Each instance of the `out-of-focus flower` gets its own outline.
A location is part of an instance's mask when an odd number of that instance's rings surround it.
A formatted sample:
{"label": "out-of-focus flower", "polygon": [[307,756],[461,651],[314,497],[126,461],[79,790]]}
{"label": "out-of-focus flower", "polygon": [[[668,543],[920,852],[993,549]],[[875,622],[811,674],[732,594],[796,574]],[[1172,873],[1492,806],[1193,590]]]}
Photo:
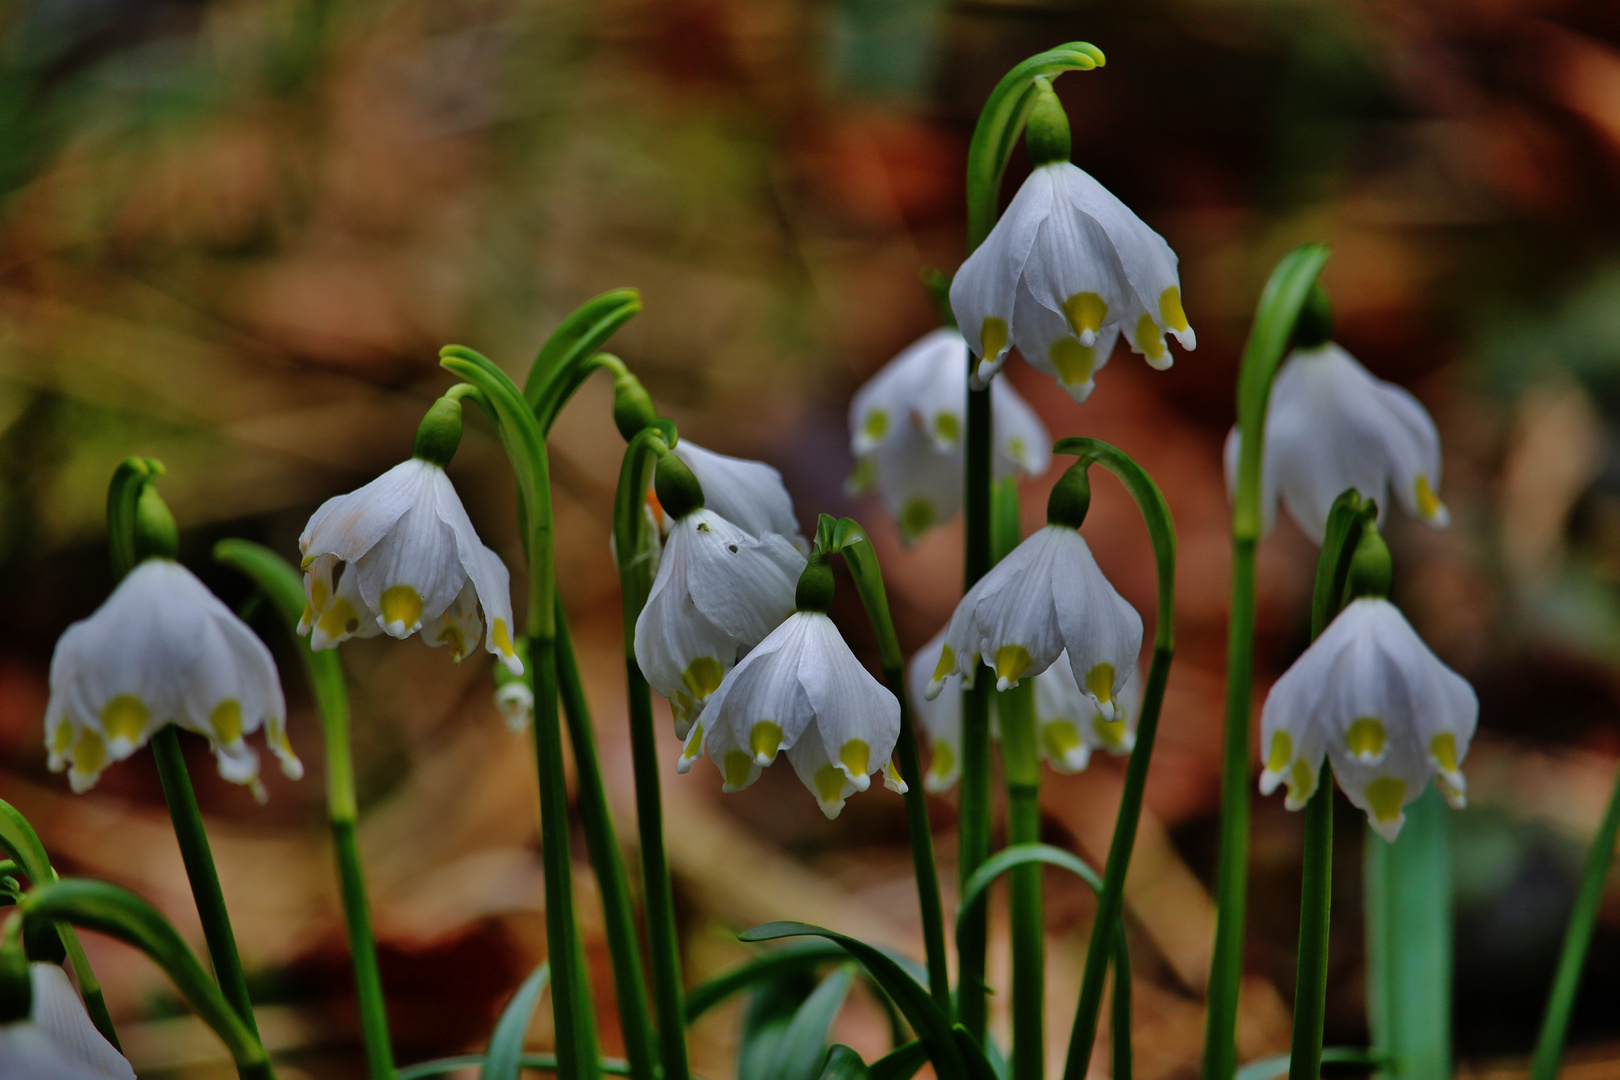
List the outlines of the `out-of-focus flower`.
{"label": "out-of-focus flower", "polygon": [[943,628],[932,640],[915,653],[907,666],[907,689],[912,709],[928,737],[931,754],[929,765],[923,776],[924,790],[936,794],[948,790],[960,777],[962,747],[960,675],[953,673],[943,682],[943,690],[930,699],[927,695],[930,680],[944,644],[945,632]]}
{"label": "out-of-focus flower", "polygon": [[1134,667],[1127,670],[1126,680],[1117,693],[1110,715],[1106,715],[1089,693],[1081,690],[1066,656],[1062,654],[1052,665],[1035,677],[1035,705],[1041,754],[1055,770],[1065,773],[1079,772],[1087,767],[1093,750],[1100,749],[1115,755],[1129,754],[1133,747],[1139,711],[1138,686]]}
{"label": "out-of-focus flower", "polygon": [[[930,527],[950,520],[962,503],[967,392],[965,374],[966,344],[958,330],[942,327],[910,345],[863,386],[852,401],[849,416],[851,449],[858,463],[848,485],[853,495],[876,491],[899,526],[903,540],[912,542]],[[995,476],[1043,474],[1050,462],[1050,437],[1035,413],[1005,380],[992,385]]]}
{"label": "out-of-focus flower", "polygon": [[58,964],[37,962],[26,965],[32,1001],[27,1015],[8,1020],[0,1016],[0,1076],[6,1080],[135,1080],[135,1073],[127,1060],[97,1031],[63,969]]}
{"label": "out-of-focus flower", "polygon": [[508,572],[500,557],[481,542],[450,480],[441,466],[418,457],[402,463],[355,492],[326,500],[311,518],[299,540],[308,603],[299,629],[317,650],[331,648],[351,637],[368,637],[382,632],[401,639],[419,631],[430,646],[449,645],[456,661],[467,655],[479,640],[515,674],[524,670],[515,647]]}
{"label": "out-of-focus flower", "polygon": [[885,768],[886,784],[897,791],[905,787],[887,768],[901,729],[899,702],[855,658],[830,618],[822,611],[802,610],[795,612],[737,664],[712,697],[701,723],[689,735],[682,759],[690,762],[706,743],[710,757],[720,769],[727,793],[749,787],[782,750],[828,819],[837,817],[850,793],[867,790],[874,766]]}
{"label": "out-of-focus flower", "polygon": [[1116,698],[1136,667],[1142,636],[1142,618],[1109,584],[1077,529],[1070,525],[1048,524],[1025,540],[968,591],[952,616],[926,695],[937,696],[949,674],[959,671],[970,686],[982,662],[995,670],[998,689],[1007,689],[1027,674],[1043,673],[1066,650],[1076,681],[1104,717],[1112,722],[1117,712]]}
{"label": "out-of-focus flower", "polygon": [[1453,807],[1464,805],[1466,784],[1460,769],[1477,724],[1478,702],[1472,687],[1431,652],[1396,607],[1383,598],[1363,597],[1352,601],[1272,688],[1263,709],[1261,738],[1266,757],[1259,790],[1267,795],[1286,782],[1288,809],[1300,810],[1314,793],[1324,753],[1348,799],[1367,813],[1371,827],[1385,839],[1393,842],[1405,821],[1403,808],[1421,795],[1431,776]]}
{"label": "out-of-focus flower", "polygon": [[270,651],[257,636],[186,568],[166,558],[150,558],[133,569],[95,614],[70,626],[57,643],[50,671],[51,695],[45,719],[45,739],[54,772],[68,767],[70,784],[77,793],[90,789],[108,764],[129,757],[170,722],[208,738],[225,779],[257,787],[259,760],[243,738],[263,726],[267,743],[288,776],[300,778],[303,767],[287,741],[283,693]]}
{"label": "out-of-focus flower", "polygon": [[500,684],[494,694],[494,702],[508,728],[514,733],[521,733],[532,724],[534,703],[533,692],[527,683],[520,678]]}
{"label": "out-of-focus flower", "polygon": [[785,537],[801,554],[808,554],[809,544],[801,533],[790,496],[777,469],[762,462],[725,455],[708,450],[682,438],[673,452],[690,470],[702,487],[706,508],[757,538],[772,533]]}
{"label": "out-of-focus flower", "polygon": [[[1274,523],[1279,495],[1302,531],[1321,544],[1332,503],[1343,491],[1353,488],[1364,498],[1378,501],[1381,513],[1391,484],[1404,510],[1434,527],[1445,527],[1450,517],[1439,497],[1441,458],[1438,430],[1424,407],[1406,389],[1376,378],[1339,346],[1329,342],[1316,347],[1296,349],[1281,366],[1272,386],[1267,414],[1262,483],[1264,524],[1268,532]],[[1234,426],[1224,447],[1228,490],[1235,490],[1241,435]]]}
{"label": "out-of-focus flower", "polygon": [[950,302],[971,348],[980,359],[974,378],[981,385],[993,377],[1013,345],[1033,364],[1053,374],[1078,402],[1089,396],[1095,371],[1107,360],[1116,332],[1123,332],[1131,347],[1156,368],[1170,367],[1171,358],[1163,336],[1167,331],[1191,351],[1197,342],[1183,310],[1176,256],[1165,241],[1094,179],[1068,161],[1053,161],[1034,168],[983,244],[962,265],[951,285]]}
{"label": "out-of-focus flower", "polygon": [[675,519],[646,604],[637,620],[634,639],[635,656],[651,687],[671,701],[678,736],[686,739],[694,721],[729,670],[794,611],[794,584],[806,560],[784,536],[771,531],[755,536],[715,512],[701,506]]}

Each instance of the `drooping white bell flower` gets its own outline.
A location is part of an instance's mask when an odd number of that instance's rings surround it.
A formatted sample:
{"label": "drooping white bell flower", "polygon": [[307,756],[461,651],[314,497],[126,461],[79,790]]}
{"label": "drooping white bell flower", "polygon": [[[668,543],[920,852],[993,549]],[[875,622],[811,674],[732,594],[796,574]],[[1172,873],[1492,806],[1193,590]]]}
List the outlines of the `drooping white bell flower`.
{"label": "drooping white bell flower", "polygon": [[1466,784],[1460,769],[1476,727],[1479,702],[1470,684],[1435,657],[1396,607],[1385,599],[1365,597],[1353,600],[1272,687],[1262,711],[1261,742],[1266,757],[1259,790],[1267,795],[1286,782],[1288,809],[1300,810],[1314,793],[1324,753],[1329,759],[1340,786],[1352,803],[1366,812],[1373,830],[1393,842],[1405,821],[1403,808],[1421,795],[1431,776],[1453,807],[1464,805]]}
{"label": "drooping white bell flower", "polygon": [[802,554],[808,554],[809,544],[801,533],[790,496],[777,469],[762,462],[730,456],[708,450],[682,438],[673,452],[691,471],[703,489],[707,508],[755,537],[773,533],[784,537]]}
{"label": "drooping white bell flower", "polygon": [[[849,416],[852,451],[858,466],[848,485],[852,495],[877,491],[908,544],[931,527],[951,519],[962,503],[967,392],[965,376],[966,344],[957,330],[942,327],[909,346],[862,387],[852,401]],[[1010,384],[1001,381],[993,385],[991,402],[994,438],[993,470],[997,477],[1044,474],[1050,462],[1050,435],[1034,412]]]}
{"label": "drooping white bell flower", "polygon": [[1138,684],[1134,667],[1128,670],[1126,680],[1117,693],[1111,715],[1106,716],[1091,695],[1081,689],[1066,656],[1061,656],[1035,679],[1035,705],[1040,753],[1057,772],[1070,773],[1082,771],[1088,766],[1092,752],[1099,749],[1115,755],[1129,754],[1133,748],[1139,711]]}
{"label": "drooping white bell flower", "polygon": [[[1405,511],[1436,528],[1447,526],[1450,517],[1439,497],[1441,458],[1438,430],[1425,409],[1408,390],[1376,378],[1340,347],[1328,341],[1320,346],[1295,349],[1279,369],[1270,392],[1263,463],[1262,502],[1265,529],[1273,527],[1279,495],[1300,528],[1320,545],[1333,502],[1345,490],[1353,488],[1365,499],[1377,501],[1382,512],[1390,486]],[[1241,435],[1234,426],[1224,447],[1228,490],[1235,490]]]}
{"label": "drooping white bell flower", "polygon": [[944,682],[942,691],[931,699],[927,695],[927,690],[945,639],[943,628],[932,640],[915,653],[907,666],[907,689],[912,710],[929,739],[930,761],[923,777],[924,789],[932,794],[942,793],[955,784],[961,773],[962,739],[960,676],[953,673]]}
{"label": "drooping white bell flower", "polygon": [[[694,721],[735,663],[793,612],[795,583],[806,559],[783,535],[769,531],[756,536],[702,505],[674,520],[647,602],[636,622],[634,641],[635,656],[651,687],[671,702],[678,737],[686,738]],[[667,466],[659,490],[664,499],[670,473]],[[682,766],[689,767],[691,758],[683,757]],[[676,500],[665,497],[667,507]]]}
{"label": "drooping white bell flower", "polygon": [[35,962],[27,965],[33,1002],[27,1018],[0,1025],[0,1077],[4,1080],[135,1080],[135,1074],[129,1063],[95,1028],[64,970],[56,964]]}
{"label": "drooping white bell flower", "polygon": [[1087,173],[1064,159],[1039,165],[1030,174],[985,241],[966,260],[951,283],[950,302],[970,346],[980,361],[974,376],[979,386],[991,380],[1014,345],[1034,364],[1055,375],[1076,400],[1084,401],[1118,331],[1154,368],[1169,368],[1172,360],[1163,336],[1168,331],[1189,351],[1197,342],[1183,310],[1176,256],[1165,241]]}
{"label": "drooping white bell flower", "polygon": [[1029,536],[968,591],[952,616],[926,695],[936,697],[950,673],[958,671],[971,686],[982,662],[995,669],[998,689],[1008,689],[1024,676],[1043,672],[1066,650],[1075,679],[1105,718],[1112,721],[1117,713],[1117,696],[1136,668],[1143,633],[1140,615],[1117,593],[1100,570],[1078,530],[1090,498],[1083,469],[1072,468],[1054,488],[1048,506],[1048,525]]}
{"label": "drooping white bell flower", "polygon": [[694,759],[704,744],[722,774],[725,792],[736,792],[750,786],[781,751],[785,751],[795,772],[828,818],[836,818],[850,794],[868,789],[873,768],[884,768],[886,785],[897,791],[905,788],[889,765],[901,729],[898,700],[859,663],[829,617],[822,611],[798,610],[737,664],[714,694],[699,725],[688,736],[682,759]]}
{"label": "drooping white bell flower", "polygon": [[454,659],[461,660],[479,641],[516,675],[524,670],[515,648],[508,571],[499,556],[481,542],[447,474],[440,465],[415,456],[356,491],[326,500],[311,518],[299,540],[308,602],[299,630],[310,635],[313,649],[331,648],[351,637],[369,637],[381,632],[402,639],[418,632],[431,646],[449,645]]}
{"label": "drooping white bell flower", "polygon": [[94,785],[105,767],[136,752],[165,724],[171,723],[209,738],[222,777],[256,787],[260,761],[243,737],[264,727],[266,742],[289,777],[300,778],[303,768],[286,737],[284,700],[274,660],[262,641],[188,570],[168,558],[150,558],[136,566],[95,614],[70,626],[57,643],[50,671],[51,695],[45,719],[45,739],[53,772],[67,768],[72,789],[82,793]]}

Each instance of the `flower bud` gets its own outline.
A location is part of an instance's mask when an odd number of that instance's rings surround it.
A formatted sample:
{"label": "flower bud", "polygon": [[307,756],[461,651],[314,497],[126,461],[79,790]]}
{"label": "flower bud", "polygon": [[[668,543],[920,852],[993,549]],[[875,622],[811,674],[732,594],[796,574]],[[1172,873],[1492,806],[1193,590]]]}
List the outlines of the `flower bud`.
{"label": "flower bud", "polygon": [[705,506],[704,490],[693,472],[677,454],[670,452],[660,458],[656,467],[654,489],[660,504],[671,519],[678,520]]}
{"label": "flower bud", "polygon": [[1089,481],[1086,464],[1076,464],[1067,470],[1051,491],[1048,502],[1047,515],[1048,524],[1077,529],[1081,527],[1089,510],[1090,496]]}
{"label": "flower bud", "polygon": [[462,434],[462,407],[460,398],[447,395],[440,398],[429,408],[418,428],[413,447],[412,456],[443,468],[449,465],[458,447]]}
{"label": "flower bud", "polygon": [[614,398],[612,411],[615,424],[623,438],[628,442],[640,431],[652,425],[657,418],[657,411],[650,396],[638,378],[627,370],[616,374],[614,382]]}
{"label": "flower bud", "polygon": [[1065,112],[1049,80],[1039,76],[1035,81],[1035,101],[1026,125],[1025,144],[1032,166],[1037,167],[1055,162],[1069,162],[1071,155],[1071,141],[1069,125]]}

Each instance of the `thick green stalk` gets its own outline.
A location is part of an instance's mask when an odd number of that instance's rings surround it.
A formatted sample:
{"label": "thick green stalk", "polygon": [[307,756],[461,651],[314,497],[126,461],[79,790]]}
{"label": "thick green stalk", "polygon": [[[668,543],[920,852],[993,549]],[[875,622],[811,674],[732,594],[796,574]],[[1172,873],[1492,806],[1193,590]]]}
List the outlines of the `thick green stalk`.
{"label": "thick green stalk", "polygon": [[[1034,862],[1009,871],[1009,890],[1012,960],[1012,1080],[1041,1080],[1044,1074],[1044,912],[1042,896],[1042,866]],[[1040,762],[1037,738],[1033,679],[1027,679],[998,696],[997,707],[1001,730],[1001,745],[1008,804],[1008,846],[1041,843]]]}
{"label": "thick green stalk", "polygon": [[1294,1016],[1289,1072],[1289,1080],[1317,1080],[1320,1069],[1325,1011],[1331,898],[1333,822],[1333,779],[1331,767],[1324,762],[1319,771],[1316,790],[1307,804]]}
{"label": "thick green stalk", "polygon": [[666,449],[676,436],[672,426],[659,426],[633,436],[625,454],[615,498],[614,533],[615,550],[618,555],[629,718],[646,915],[663,1080],[687,1080],[690,1075],[686,1051],[684,990],[672,885],[664,837],[660,769],[650,689],[636,659],[634,647],[635,625],[650,591],[653,578],[651,552],[657,538],[646,535],[645,499],[658,449]]}
{"label": "thick green stalk", "polygon": [[[959,799],[959,881],[964,885],[990,854],[990,784],[991,762],[990,709],[994,687],[989,678],[979,677],[972,688],[962,690],[962,760]],[[969,589],[991,568],[991,456],[992,434],[989,389],[968,391],[964,504],[966,536],[964,589]],[[957,1006],[960,1023],[982,1044],[986,1029],[985,970],[987,939],[987,912],[982,909],[972,914],[959,938]],[[970,371],[975,361],[970,351],[966,357]]]}
{"label": "thick green stalk", "polygon": [[1116,955],[1113,969],[1115,974],[1112,1005],[1112,1080],[1133,1080],[1132,1027],[1132,977],[1128,949],[1122,928],[1116,938]]}
{"label": "thick green stalk", "polygon": [[1620,777],[1617,777],[1606,811],[1587,853],[1580,886],[1567,929],[1531,1069],[1530,1080],[1555,1080],[1563,1056],[1571,1015],[1576,998],[1586,957],[1598,918],[1620,827]]}
{"label": "thick green stalk", "polygon": [[[884,682],[899,703],[901,726],[896,748],[901,776],[907,786],[904,797],[925,948],[929,989],[936,1003],[949,1017],[953,1010],[946,957],[944,923],[930,821],[923,786],[917,739],[904,674],[904,663],[875,552],[860,525],[852,519],[845,518],[835,524],[824,514],[817,542],[843,554],[877,639]],[[828,542],[821,536],[829,527],[833,530]]]}
{"label": "thick green stalk", "polygon": [[558,676],[564,711],[577,766],[579,803],[588,849],[601,894],[627,1060],[631,1063],[632,1075],[650,1077],[654,1074],[655,1053],[635,922],[626,872],[609,810],[597,754],[595,734],[574,651],[565,612],[559,596],[556,611]]}
{"label": "thick green stalk", "polygon": [[185,763],[176,727],[167,724],[152,737],[151,744],[177,840],[198,911],[216,978],[226,999],[255,1039],[259,1036],[229,917],[201,816]]}
{"label": "thick green stalk", "polygon": [[1243,954],[1248,854],[1251,704],[1255,609],[1255,557],[1262,524],[1261,487],[1265,425],[1271,386],[1289,344],[1294,327],[1329,253],[1323,245],[1304,244],[1280,260],[1264,288],[1243,357],[1237,397],[1238,426],[1242,434],[1233,509],[1233,567],[1231,611],[1229,617],[1227,681],[1220,838],[1216,879],[1217,924],[1209,984],[1202,1080],[1231,1080],[1236,1071],[1236,1027]]}

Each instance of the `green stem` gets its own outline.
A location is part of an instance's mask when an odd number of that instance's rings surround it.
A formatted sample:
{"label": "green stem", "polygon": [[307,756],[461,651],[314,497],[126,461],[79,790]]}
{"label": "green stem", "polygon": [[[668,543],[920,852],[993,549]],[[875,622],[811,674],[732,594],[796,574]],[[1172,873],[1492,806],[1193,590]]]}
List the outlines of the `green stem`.
{"label": "green stem", "polygon": [[1320,767],[1316,788],[1307,805],[1294,1016],[1289,1073],[1290,1080],[1317,1080],[1321,1063],[1326,994],[1331,898],[1333,822],[1333,778],[1330,766],[1325,763]]}
{"label": "green stem", "polygon": [[1116,938],[1112,1011],[1112,1080],[1132,1080],[1133,1068],[1132,1037],[1132,981],[1128,948],[1122,927]]}
{"label": "green stem", "polygon": [[[1012,960],[1012,1080],[1041,1080],[1044,1074],[1044,915],[1041,865],[1031,864],[1010,870],[1009,885]],[[1008,803],[1008,846],[1041,843],[1040,766],[1034,705],[1034,681],[1028,679],[998,696],[998,713],[1001,724],[1001,743]]]}
{"label": "green stem", "polygon": [[1217,924],[1209,984],[1202,1080],[1231,1080],[1236,1071],[1236,1028],[1246,912],[1250,775],[1250,735],[1255,607],[1255,559],[1262,523],[1261,486],[1265,424],[1271,386],[1289,344],[1295,324],[1329,252],[1324,246],[1307,244],[1293,250],[1280,261],[1265,285],[1243,357],[1238,390],[1238,426],[1242,433],[1236,490],[1233,501],[1233,575],[1229,632],[1220,837],[1216,879]]}
{"label": "green stem", "polygon": [[1576,999],[1587,954],[1602,904],[1609,868],[1613,860],[1620,823],[1620,777],[1617,777],[1606,811],[1587,853],[1580,886],[1567,929],[1530,1073],[1530,1080],[1555,1080],[1562,1059],[1573,1007]]}
{"label": "green stem", "polygon": [[[944,922],[930,820],[923,786],[918,744],[904,676],[904,664],[875,550],[857,522],[846,517],[834,525],[824,514],[817,543],[842,553],[876,636],[885,684],[900,704],[900,730],[896,746],[900,773],[907,786],[904,796],[925,949],[929,987],[935,1001],[948,1017],[952,1012],[945,942]],[[833,530],[830,544],[825,543],[822,535],[830,526]]]}
{"label": "green stem", "polygon": [[[965,884],[990,855],[990,782],[991,760],[990,717],[993,683],[981,676],[972,688],[962,690],[962,764],[959,799],[959,882]],[[992,428],[989,390],[968,392],[964,502],[966,538],[964,590],[969,589],[991,568],[991,462]],[[982,909],[972,914],[959,937],[957,1005],[959,1019],[971,1036],[983,1043],[986,1028],[985,973],[987,938],[987,912]],[[970,372],[976,362],[970,351],[966,357]]]}
{"label": "green stem", "polygon": [[152,737],[151,744],[177,840],[203,928],[206,943],[222,993],[251,1033],[257,1038],[258,1031],[230,921],[195,794],[189,778],[176,727],[167,724]]}
{"label": "green stem", "polygon": [[664,1080],[686,1080],[690,1075],[685,1042],[685,1005],[678,930],[674,909],[673,890],[665,845],[659,758],[650,689],[634,653],[635,625],[650,591],[653,575],[650,551],[657,538],[647,535],[644,505],[657,453],[675,440],[673,426],[658,426],[634,435],[626,449],[615,499],[614,536],[619,567],[627,694],[648,938]]}
{"label": "green stem", "polygon": [[558,675],[564,711],[577,766],[579,803],[588,849],[601,894],[626,1055],[635,1076],[654,1076],[655,1055],[642,966],[637,943],[638,938],[625,868],[609,810],[597,754],[595,734],[574,651],[564,609],[559,596],[556,609]]}
{"label": "green stem", "polygon": [[1125,884],[1143,805],[1146,783],[1175,646],[1174,624],[1176,556],[1176,533],[1166,502],[1152,478],[1127,455],[1109,444],[1094,439],[1072,438],[1058,441],[1053,452],[1077,456],[1080,465],[1100,464],[1114,474],[1132,495],[1149,534],[1155,555],[1157,596],[1154,648],[1144,688],[1134,747],[1128,761],[1118,813],[1082,977],[1080,997],[1071,1033],[1064,1075],[1069,1080],[1083,1079],[1093,1048],[1109,963],[1123,914]]}

